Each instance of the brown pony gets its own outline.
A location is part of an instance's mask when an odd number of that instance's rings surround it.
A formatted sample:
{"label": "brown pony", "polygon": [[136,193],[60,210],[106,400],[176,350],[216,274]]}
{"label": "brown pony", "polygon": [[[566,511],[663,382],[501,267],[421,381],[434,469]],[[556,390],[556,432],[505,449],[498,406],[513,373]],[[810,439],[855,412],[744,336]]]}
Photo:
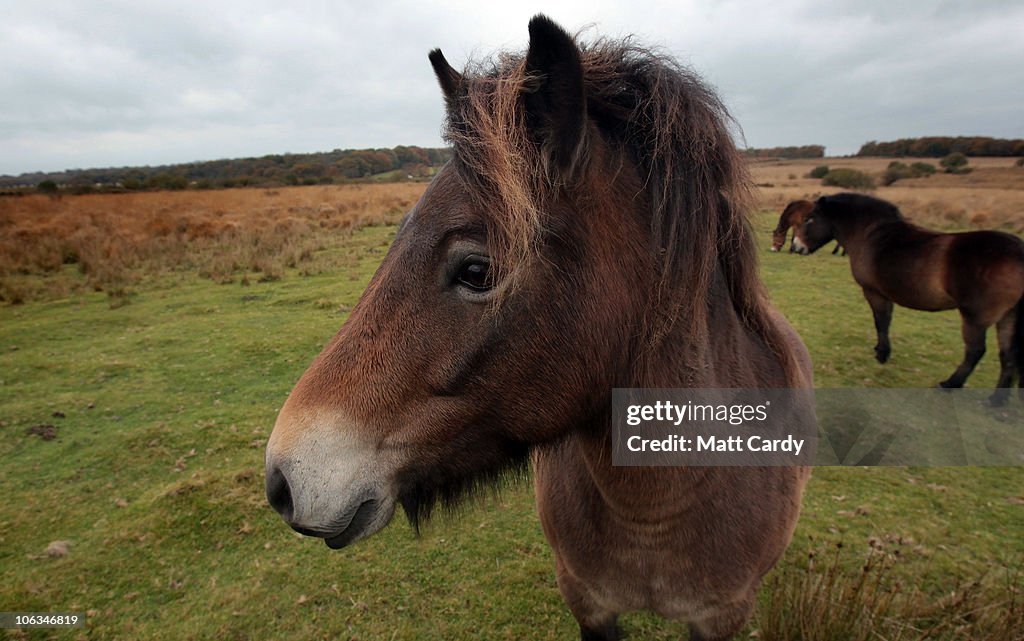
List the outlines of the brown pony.
{"label": "brown pony", "polygon": [[1024,298],[1024,241],[1010,234],[994,231],[980,231],[961,233],[941,233],[921,228],[906,221],[895,206],[883,200],[855,193],[843,193],[820,198],[797,232],[795,243],[799,251],[812,252],[835,237],[849,252],[852,272],[873,312],[877,332],[876,359],[883,364],[889,359],[891,349],[888,333],[894,303],[926,312],[957,308],[961,315],[965,353],[963,361],[949,378],[939,383],[942,388],[960,388],[984,354],[987,328],[994,324],[997,328],[1001,369],[996,390],[990,398],[992,405],[1004,404],[1015,375],[1024,372]]}
{"label": "brown pony", "polygon": [[[643,609],[690,621],[694,639],[730,639],[750,616],[761,579],[783,553],[795,528],[808,469],[788,467],[614,467],[611,462],[612,388],[766,388],[811,386],[810,358],[795,332],[768,304],[757,274],[754,240],[746,216],[749,183],[720,102],[693,74],[631,42],[601,41],[581,48],[565,31],[541,15],[529,22],[530,48],[457,73],[437,49],[429,55],[447,103],[447,134],[455,153],[401,225],[393,244],[347,322],[302,376],[281,411],[265,452],[268,500],[291,527],[339,549],[382,529],[399,503],[414,526],[429,516],[437,501],[448,504],[532,460],[540,523],[555,553],[558,585],[585,639],[615,639],[618,614]],[[812,407],[796,418],[814,420]]]}
{"label": "brown pony", "polygon": [[[791,228],[795,230],[801,226],[806,215],[811,211],[814,206],[812,202],[805,200],[797,200],[789,203],[783,211],[776,227],[772,234],[771,252],[779,252],[786,242],[788,233]],[[842,248],[839,242],[831,253],[835,256],[841,249],[843,257],[847,255],[846,248]],[[789,252],[793,254],[796,250],[795,244],[791,242]],[[794,231],[794,241],[797,233]]]}
{"label": "brown pony", "polygon": [[[803,221],[805,216],[814,206],[812,202],[805,200],[797,200],[789,203],[783,211],[779,219],[778,225],[773,232],[772,239],[771,251],[776,252],[780,251],[785,244],[787,239],[788,233],[791,228],[799,228]],[[794,245],[791,243],[789,251],[794,252]]]}

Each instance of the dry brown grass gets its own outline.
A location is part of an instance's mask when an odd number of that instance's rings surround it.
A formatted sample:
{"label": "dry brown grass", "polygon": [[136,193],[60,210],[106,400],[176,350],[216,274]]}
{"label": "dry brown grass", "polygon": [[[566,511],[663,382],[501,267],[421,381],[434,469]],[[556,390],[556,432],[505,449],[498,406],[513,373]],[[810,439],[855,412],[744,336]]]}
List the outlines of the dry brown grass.
{"label": "dry brown grass", "polygon": [[822,548],[809,552],[805,566],[787,565],[776,570],[767,582],[767,598],[756,613],[757,637],[762,641],[1021,641],[1024,637],[1024,578],[1019,561],[1003,564],[994,575],[958,580],[952,589],[941,595],[927,594],[916,584],[899,574],[901,541],[891,541],[869,541],[870,548],[862,559],[843,552],[841,543],[830,549]]}
{"label": "dry brown grass", "polygon": [[[314,274],[332,265],[323,249],[362,225],[396,223],[425,190],[423,183],[395,183],[208,191],[163,192],[50,197],[42,195],[0,198],[0,301],[10,303],[56,298],[86,289],[107,291],[114,306],[125,302],[132,287],[149,275],[191,270],[219,282],[280,278],[288,268]],[[925,226],[947,229],[992,228],[1024,233],[1024,167],[1015,167],[1013,158],[971,158],[972,173],[961,175],[938,174],[925,178],[903,180],[873,193],[898,205],[909,218]],[[838,191],[806,176],[818,164],[862,170],[877,177],[891,161],[887,158],[831,158],[751,163],[761,208],[780,212],[789,201]]]}
{"label": "dry brown grass", "polygon": [[[937,174],[923,178],[901,180],[890,186],[877,188],[872,194],[895,203],[910,219],[924,226],[947,229],[1001,229],[1017,233],[1024,233],[1024,168],[1014,166],[1015,158],[971,158],[969,166],[974,168],[971,173],[961,175]],[[758,187],[761,208],[781,212],[787,203],[802,198],[812,200],[821,195],[843,191],[838,188],[822,186],[819,179],[808,178],[807,174],[817,165],[827,165],[831,168],[848,168],[860,170],[878,179],[893,158],[826,158],[820,159],[765,161],[751,163],[751,170]],[[898,159],[907,163],[920,161],[938,165],[937,159]]]}
{"label": "dry brown grass", "polygon": [[148,275],[190,270],[222,283],[250,277],[267,280],[280,278],[286,268],[298,268],[307,274],[327,267],[319,253],[335,239],[365,225],[396,223],[422,194],[424,184],[396,183],[392,184],[295,187],[270,190],[247,189],[70,196],[56,199],[41,195],[0,198],[0,300],[12,303],[62,296],[84,288],[106,291],[115,305],[125,301],[130,287]]}

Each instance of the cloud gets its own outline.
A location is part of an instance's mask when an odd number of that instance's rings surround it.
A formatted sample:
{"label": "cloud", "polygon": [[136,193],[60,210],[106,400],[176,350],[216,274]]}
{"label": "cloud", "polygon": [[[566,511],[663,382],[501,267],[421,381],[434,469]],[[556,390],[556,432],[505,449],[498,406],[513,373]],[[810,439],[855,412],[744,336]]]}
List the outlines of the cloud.
{"label": "cloud", "polygon": [[[85,0],[77,2],[14,2],[0,26],[0,173],[96,166],[152,164],[275,153],[405,144],[440,145],[441,100],[425,55],[439,45],[455,65],[501,48],[526,46],[526,21],[538,9],[510,3],[418,2],[352,3],[251,1],[138,3]],[[931,134],[1024,137],[1020,108],[1024,103],[1024,41],[1017,32],[1024,21],[1024,7],[1014,2],[930,3],[863,2],[646,2],[641,5],[597,0],[547,3],[543,10],[571,30],[584,28],[583,37],[636,35],[644,42],[659,45],[692,66],[720,90],[752,146],[820,143],[832,153],[851,153],[867,140]]]}

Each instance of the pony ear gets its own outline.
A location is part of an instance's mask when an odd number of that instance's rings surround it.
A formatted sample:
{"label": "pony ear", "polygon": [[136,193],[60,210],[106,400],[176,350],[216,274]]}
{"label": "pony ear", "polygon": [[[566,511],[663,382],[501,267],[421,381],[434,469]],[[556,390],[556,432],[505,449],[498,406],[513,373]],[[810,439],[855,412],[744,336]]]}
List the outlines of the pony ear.
{"label": "pony ear", "polygon": [[570,35],[547,17],[539,14],[529,21],[530,41],[525,63],[527,75],[536,78],[537,84],[523,92],[529,127],[534,130],[535,139],[541,143],[544,160],[549,164],[548,169],[566,175],[574,173],[585,143],[586,121],[586,106],[580,50]]}
{"label": "pony ear", "polygon": [[440,86],[447,102],[450,103],[454,101],[457,95],[458,89],[463,79],[462,75],[458,72],[448,63],[440,49],[434,49],[429,54],[429,58]]}

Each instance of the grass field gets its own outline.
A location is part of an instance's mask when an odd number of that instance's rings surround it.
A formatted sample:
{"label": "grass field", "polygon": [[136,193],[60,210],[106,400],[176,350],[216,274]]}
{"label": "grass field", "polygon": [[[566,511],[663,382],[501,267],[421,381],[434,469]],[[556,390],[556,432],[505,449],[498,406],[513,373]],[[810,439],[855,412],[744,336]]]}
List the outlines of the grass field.
{"label": "grass field", "polygon": [[[397,204],[368,206],[363,220],[343,225],[341,214],[319,211],[323,197],[333,209],[351,195],[311,186],[271,195],[256,190],[243,198],[276,199],[295,216],[336,221],[292,240],[308,244],[309,256],[293,265],[279,264],[272,279],[257,265],[241,263],[212,279],[197,262],[144,270],[113,309],[110,291],[96,291],[77,264],[15,275],[18,285],[50,293],[0,308],[0,451],[4,464],[0,510],[0,611],[76,611],[87,613],[87,627],[69,631],[4,631],[8,638],[115,639],[570,639],[577,630],[555,587],[552,556],[540,532],[528,484],[516,485],[452,518],[440,518],[417,539],[402,518],[368,541],[338,552],[291,532],[264,502],[262,452],[278,409],[298,376],[342,323],[390,243]],[[806,582],[834,576],[855,585],[867,560],[889,566],[875,592],[902,604],[888,614],[914,624],[920,633],[863,638],[1024,638],[1024,629],[1013,627],[994,637],[972,633],[979,621],[1023,621],[1020,571],[1024,566],[1024,467],[1002,468],[818,468],[809,486],[803,515],[793,544],[762,595],[761,610],[747,631],[769,640],[773,613],[796,609],[773,606],[773,599],[799,599]],[[797,327],[812,353],[818,387],[927,387],[949,374],[961,355],[957,314],[929,314],[897,309],[892,329],[893,359],[885,367],[873,361],[871,316],[842,259],[825,254],[807,257],[764,253],[761,266],[775,302]],[[631,615],[622,623],[632,639],[685,639],[684,627],[645,615]],[[990,351],[968,385],[985,388],[996,379],[993,336]],[[757,222],[766,247],[778,210],[768,200]],[[222,210],[244,227],[248,204]],[[1020,421],[1020,402],[1013,400],[1010,417]],[[49,290],[55,278],[66,278],[60,292]],[[89,206],[117,213],[109,201]],[[835,594],[837,609],[851,593]],[[274,220],[264,209],[257,219]]]}

